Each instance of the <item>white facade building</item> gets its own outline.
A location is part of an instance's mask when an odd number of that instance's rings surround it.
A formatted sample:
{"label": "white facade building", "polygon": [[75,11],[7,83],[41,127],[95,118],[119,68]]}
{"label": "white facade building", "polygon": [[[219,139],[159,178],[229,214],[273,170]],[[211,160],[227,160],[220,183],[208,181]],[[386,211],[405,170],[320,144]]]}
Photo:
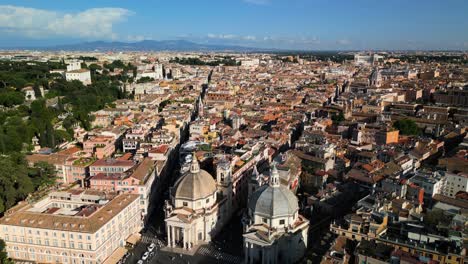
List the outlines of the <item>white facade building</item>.
{"label": "white facade building", "polygon": [[73,71],[81,69],[81,62],[79,61],[70,61],[68,62],[67,63],[67,72]]}
{"label": "white facade building", "polygon": [[466,173],[460,173],[456,174],[452,173],[446,173],[444,178],[443,176],[442,181],[442,186],[440,189],[440,193],[444,195],[449,197],[454,198],[458,192],[468,192],[468,174]]}
{"label": "white facade building", "polygon": [[260,64],[260,60],[258,59],[244,59],[242,60],[241,61],[241,66],[248,67],[255,67],[259,65]]}
{"label": "white facade building", "polygon": [[82,82],[83,84],[87,85],[91,84],[91,75],[89,70],[87,69],[77,69],[79,70],[67,71],[65,75],[67,81],[78,80]]}
{"label": "white facade building", "polygon": [[231,172],[230,167],[224,164],[218,168],[217,175],[218,182],[207,172],[200,169],[197,158],[193,155],[190,171],[181,177],[175,184],[171,191],[171,201],[166,201],[166,221],[168,247],[174,248],[177,247],[189,250],[201,244],[208,243],[227,221],[231,216],[230,208],[232,193]]}
{"label": "white facade building", "polygon": [[357,65],[372,65],[379,61],[383,59],[383,56],[376,54],[355,54],[354,57],[354,63]]}

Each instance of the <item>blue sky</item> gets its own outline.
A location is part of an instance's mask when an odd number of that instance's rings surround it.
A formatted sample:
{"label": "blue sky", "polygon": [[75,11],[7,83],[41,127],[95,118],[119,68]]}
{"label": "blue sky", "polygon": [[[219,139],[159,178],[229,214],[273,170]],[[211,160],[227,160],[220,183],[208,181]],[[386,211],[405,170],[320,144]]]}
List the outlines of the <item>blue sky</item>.
{"label": "blue sky", "polygon": [[111,0],[78,1],[66,0],[24,0],[6,1],[0,0],[0,47],[49,45],[98,40],[135,41],[146,39],[164,40],[173,39],[183,39],[200,43],[223,44],[232,44],[255,47],[318,50],[331,50],[414,49],[447,49],[468,50],[468,1],[464,0],[257,0]]}

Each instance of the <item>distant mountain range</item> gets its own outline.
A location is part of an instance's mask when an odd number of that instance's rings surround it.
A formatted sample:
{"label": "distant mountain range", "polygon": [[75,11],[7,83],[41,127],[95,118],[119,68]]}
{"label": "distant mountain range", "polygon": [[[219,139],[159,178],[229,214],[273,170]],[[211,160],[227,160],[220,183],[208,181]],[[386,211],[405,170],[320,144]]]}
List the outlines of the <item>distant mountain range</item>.
{"label": "distant mountain range", "polygon": [[243,52],[258,51],[267,51],[273,49],[260,49],[260,48],[231,45],[201,44],[183,40],[164,40],[160,41],[152,40],[145,40],[131,43],[121,42],[112,42],[98,41],[73,44],[60,45],[36,48],[23,48],[26,49],[53,50],[76,51],[99,51],[103,52],[108,51],[200,51],[207,51],[205,52],[214,51],[218,51],[216,52],[225,51]]}

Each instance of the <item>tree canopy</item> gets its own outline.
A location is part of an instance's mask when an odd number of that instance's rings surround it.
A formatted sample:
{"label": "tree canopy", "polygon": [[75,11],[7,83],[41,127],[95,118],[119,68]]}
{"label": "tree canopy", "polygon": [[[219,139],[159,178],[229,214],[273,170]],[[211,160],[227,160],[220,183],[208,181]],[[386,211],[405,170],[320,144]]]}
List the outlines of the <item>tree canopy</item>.
{"label": "tree canopy", "polygon": [[8,259],[8,257],[6,251],[6,245],[4,241],[0,239],[0,263],[5,264],[13,264],[14,262]]}
{"label": "tree canopy", "polygon": [[393,123],[393,127],[399,130],[401,135],[420,135],[422,131],[421,130],[417,125],[415,121],[408,119],[401,119],[403,120],[398,120]]}
{"label": "tree canopy", "polygon": [[[33,137],[37,137],[41,147],[55,148],[60,143],[72,139],[74,125],[79,124],[86,129],[90,129],[93,119],[92,112],[102,109],[117,99],[126,98],[126,94],[121,90],[122,73],[114,76],[96,73],[100,66],[92,63],[89,68],[93,71],[93,83],[87,86],[78,81],[66,81],[61,74],[51,74],[50,70],[67,68],[63,62],[20,62],[0,61],[0,105],[4,106],[0,111],[0,215],[21,200],[27,198],[29,194],[38,189],[45,188],[56,183],[55,167],[42,161],[29,167],[23,154],[30,151]],[[24,93],[20,90],[27,85],[33,86],[37,99],[31,102],[24,102]],[[134,69],[131,64],[126,65],[121,62],[112,62],[113,67],[124,66],[125,70]],[[5,257],[0,243],[0,262],[5,263]],[[41,85],[47,93],[45,97],[41,97]]]}

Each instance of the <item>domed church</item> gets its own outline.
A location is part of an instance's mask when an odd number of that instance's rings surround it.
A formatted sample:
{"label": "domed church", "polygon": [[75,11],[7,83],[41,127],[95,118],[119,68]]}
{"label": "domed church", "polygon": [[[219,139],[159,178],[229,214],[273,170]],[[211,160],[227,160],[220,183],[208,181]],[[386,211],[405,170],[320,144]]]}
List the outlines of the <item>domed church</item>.
{"label": "domed church", "polygon": [[201,169],[194,153],[191,165],[190,170],[177,181],[171,191],[170,201],[166,201],[166,205],[165,210],[166,216],[165,220],[166,224],[168,247],[178,247],[189,250],[198,245],[209,242],[211,239],[229,219],[231,212],[229,212],[232,194],[231,174],[231,170],[227,162],[221,162],[221,166],[217,166],[217,181],[206,171]]}
{"label": "domed church", "polygon": [[307,247],[307,239],[308,235],[309,221],[299,214],[298,200],[294,193],[285,186],[280,184],[280,177],[277,169],[274,164],[271,170],[269,183],[260,187],[251,195],[248,206],[248,215],[244,222],[244,251],[245,263],[294,263],[300,260],[303,256]]}

